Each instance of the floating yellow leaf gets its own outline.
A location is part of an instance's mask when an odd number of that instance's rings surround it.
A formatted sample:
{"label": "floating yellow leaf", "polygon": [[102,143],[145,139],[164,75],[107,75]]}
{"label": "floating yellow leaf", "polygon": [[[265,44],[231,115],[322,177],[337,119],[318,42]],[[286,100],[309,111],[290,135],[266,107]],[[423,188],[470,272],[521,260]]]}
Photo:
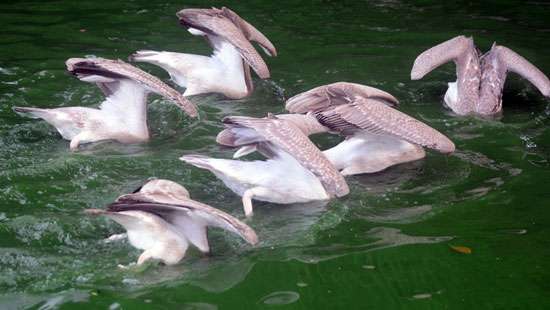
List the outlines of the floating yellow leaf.
{"label": "floating yellow leaf", "polygon": [[450,248],[456,252],[464,254],[471,254],[472,252],[472,251],[469,247],[463,246],[450,246]]}

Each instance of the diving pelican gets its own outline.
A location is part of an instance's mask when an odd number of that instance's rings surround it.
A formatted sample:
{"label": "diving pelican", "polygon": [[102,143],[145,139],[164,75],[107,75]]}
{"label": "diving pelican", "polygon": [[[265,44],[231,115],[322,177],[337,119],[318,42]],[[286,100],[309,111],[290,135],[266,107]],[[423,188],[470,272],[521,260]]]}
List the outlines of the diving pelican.
{"label": "diving pelican", "polygon": [[244,223],[230,215],[220,210],[191,199],[187,190],[182,186],[172,181],[160,179],[154,179],[149,181],[132,193],[121,196],[105,210],[99,209],[86,209],[85,212],[90,215],[103,215],[117,222],[127,230],[127,238],[134,247],[144,250],[137,260],[137,266],[151,259],[159,260],[168,265],[177,264],[185,255],[190,243],[204,253],[210,253],[207,231],[209,226],[221,228],[239,236],[249,244],[254,245],[258,243],[258,238],[254,230]]}
{"label": "diving pelican", "polygon": [[494,43],[490,51],[482,55],[477,51],[472,37],[459,36],[428,49],[416,58],[411,73],[411,80],[417,80],[423,78],[426,74],[443,64],[452,61],[456,64],[456,70],[457,80],[449,84],[444,99],[446,105],[459,115],[477,114],[483,116],[494,116],[500,114],[502,110],[502,92],[508,72],[510,71],[518,74],[530,81],[546,97],[550,97],[550,81],[546,75],[524,58],[508,48]]}
{"label": "diving pelican", "polygon": [[67,107],[48,109],[25,107],[14,107],[13,110],[18,113],[35,118],[41,118],[56,128],[64,139],[70,140],[70,150],[76,150],[80,144],[106,140],[114,140],[126,144],[145,142],[149,140],[149,132],[147,126],[147,119],[146,106],[148,94],[154,92],[170,100],[181,108],[191,117],[197,117],[197,111],[195,106],[178,92],[155,77],[131,65],[120,60],[112,60],[100,58],[71,58],[66,61],[67,70],[82,81],[96,84],[102,91],[106,97],[99,109],[83,107]]}
{"label": "diving pelican", "polygon": [[[379,172],[391,166],[420,159],[425,157],[424,146],[444,153],[452,153],[456,147],[447,137],[425,124],[393,108],[399,103],[391,94],[366,85],[342,82],[317,87],[286,100],[286,109],[294,114],[281,114],[276,117],[291,122],[307,135],[329,132],[343,135],[345,140],[322,153],[345,176],[358,174]],[[248,145],[246,140],[236,139],[231,131],[226,129],[218,135],[217,143],[232,147],[240,147],[234,156],[239,157],[255,151],[255,145]]]}
{"label": "diving pelican", "polygon": [[272,115],[265,118],[259,118],[232,116],[223,119],[226,129],[231,132],[231,137],[238,139],[232,144],[247,145],[254,145],[259,152],[268,158],[267,160],[246,161],[211,158],[197,155],[184,155],[180,159],[197,167],[209,170],[220,179],[234,192],[241,196],[245,215],[249,218],[253,213],[252,199],[282,204],[301,203],[328,199],[346,195],[349,191],[346,181],[330,162],[297,126],[290,122]]}
{"label": "diving pelican", "polygon": [[186,88],[184,95],[187,96],[206,93],[221,93],[230,99],[239,99],[248,96],[253,90],[253,84],[250,71],[250,67],[263,79],[270,78],[270,73],[266,63],[250,42],[257,42],[268,56],[276,56],[277,52],[274,46],[264,35],[234,12],[226,7],[219,9],[184,9],[178,12],[177,16],[182,26],[186,27],[191,34],[205,37],[214,50],[212,56],[207,56],[170,52],[161,52],[146,50],[138,51],[129,57],[130,61],[147,62],[159,66],[168,72],[172,80],[180,86]]}

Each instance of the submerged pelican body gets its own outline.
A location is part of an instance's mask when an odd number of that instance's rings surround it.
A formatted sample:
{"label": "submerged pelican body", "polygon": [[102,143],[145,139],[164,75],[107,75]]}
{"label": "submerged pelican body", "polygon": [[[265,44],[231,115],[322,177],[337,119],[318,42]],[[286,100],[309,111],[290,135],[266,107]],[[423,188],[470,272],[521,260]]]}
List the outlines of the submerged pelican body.
{"label": "submerged pelican body", "polygon": [[230,99],[239,99],[247,96],[254,90],[250,71],[250,67],[263,79],[269,78],[270,74],[267,65],[252,45],[251,41],[257,42],[268,55],[273,56],[277,55],[275,47],[263,34],[228,8],[223,7],[219,9],[184,9],[177,13],[180,22],[191,34],[205,37],[214,50],[212,56],[207,56],[170,52],[161,52],[145,50],[137,52],[130,56],[131,61],[146,62],[159,66],[168,72],[172,80],[180,86],[186,88],[184,95],[187,96],[205,93],[221,93]]}
{"label": "submerged pelican body", "polygon": [[450,83],[444,98],[446,105],[459,115],[477,114],[484,116],[500,115],[502,108],[502,92],[508,72],[515,72],[528,80],[539,89],[544,96],[550,97],[550,81],[548,77],[527,60],[510,49],[495,43],[487,53],[480,55],[474,44],[473,39],[462,36],[458,36],[429,49],[418,56],[415,61],[411,73],[411,79],[416,80],[420,79],[439,66],[452,60],[456,65],[457,81]]}
{"label": "submerged pelican body", "polygon": [[[242,196],[244,210],[247,217],[252,215],[252,199],[282,204],[299,203],[321,200],[327,200],[333,197],[341,197],[348,193],[349,189],[344,179],[320,151],[293,123],[273,116],[261,119],[248,117],[226,117],[224,121],[226,128],[217,139],[220,144],[227,145],[246,145],[253,148],[265,156],[268,160],[248,161],[210,158],[205,156],[189,155],[181,157],[181,160],[193,165],[210,171],[223,181],[225,185],[238,195]],[[229,142],[225,139],[236,139]]]}
{"label": "submerged pelican body", "polygon": [[399,103],[392,95],[375,88],[353,83],[340,82],[318,87],[290,98],[286,103],[286,109],[291,112],[300,114],[286,114],[277,116],[295,123],[307,135],[325,132],[331,132],[343,135],[346,139],[334,147],[323,152],[335,167],[344,175],[379,172],[391,166],[424,158],[425,154],[423,147],[427,147],[443,153],[450,153],[454,151],[455,147],[452,141],[438,131],[419,121],[393,108]]}
{"label": "submerged pelican body", "polygon": [[127,231],[127,238],[133,246],[144,251],[138,258],[137,262],[138,266],[151,259],[159,260],[168,265],[176,264],[183,258],[190,244],[194,245],[203,253],[210,253],[207,231],[209,226],[218,227],[236,234],[251,245],[258,243],[258,237],[252,228],[230,215],[220,210],[199,202],[192,200],[184,187],[174,182],[160,179],[155,179],[148,182],[133,193],[121,196],[105,210],[95,209],[88,209],[84,211],[91,215],[102,215],[110,218],[124,227]]}
{"label": "submerged pelican body", "polygon": [[48,109],[24,107],[13,107],[15,112],[35,118],[41,118],[55,127],[64,139],[70,140],[70,150],[76,150],[80,144],[106,140],[114,140],[125,144],[145,142],[149,140],[146,106],[148,94],[154,92],[170,100],[176,104],[192,117],[197,117],[197,111],[194,105],[179,93],[155,77],[131,65],[119,60],[111,60],[99,58],[72,58],[66,61],[67,70],[82,81],[96,84],[107,97],[98,109],[83,107],[68,107]]}

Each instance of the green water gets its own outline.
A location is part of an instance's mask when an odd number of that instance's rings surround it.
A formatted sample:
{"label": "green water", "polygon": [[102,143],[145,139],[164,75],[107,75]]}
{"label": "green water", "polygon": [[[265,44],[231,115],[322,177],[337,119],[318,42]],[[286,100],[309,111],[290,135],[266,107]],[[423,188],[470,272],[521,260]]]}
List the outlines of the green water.
{"label": "green water", "polygon": [[[550,75],[550,5],[544,2],[490,1],[484,3],[442,4],[436,1],[351,1],[268,1],[256,2],[54,1],[0,3],[0,256],[0,308],[79,309],[138,308],[217,309],[550,309],[550,129],[550,105],[535,88],[516,76],[510,76],[506,86],[503,118],[499,122],[452,116],[441,104],[447,83],[454,79],[454,65],[446,65],[419,82],[408,79],[414,57],[425,49],[459,34],[474,35],[479,48],[486,51],[494,41],[512,48]],[[458,149],[451,157],[430,152],[425,160],[394,167],[381,173],[348,178],[351,194],[324,205],[282,206],[257,202],[254,218],[248,222],[257,232],[262,242],[253,249],[232,235],[214,229],[210,234],[213,256],[205,259],[194,250],[177,266],[152,265],[144,270],[123,271],[116,266],[135,261],[140,252],[124,242],[105,244],[103,238],[123,230],[111,221],[83,216],[83,208],[101,208],[153,176],[183,183],[194,198],[243,218],[240,199],[208,172],[188,166],[176,159],[183,154],[196,153],[229,158],[231,153],[214,145],[221,118],[228,114],[262,116],[267,112],[282,112],[284,99],[312,87],[338,81],[350,81],[378,87],[395,95],[401,102],[401,110],[439,129],[454,141]],[[229,102],[214,94],[191,98],[200,107],[202,122],[192,121],[176,108],[155,96],[149,107],[149,125],[153,138],[149,144],[126,146],[111,142],[89,145],[75,153],[68,152],[68,143],[48,124],[14,115],[11,106],[96,106],[103,100],[99,90],[64,73],[64,60],[89,55],[124,59],[137,49],[153,49],[207,54],[210,50],[204,40],[192,36],[178,26],[174,13],[184,7],[203,7],[228,5],[267,35],[276,46],[281,56],[268,60],[273,80],[255,80],[256,90],[250,98]],[[338,137],[315,137],[315,142],[324,148],[337,143]],[[166,72],[144,64],[143,68],[167,80]],[[473,251],[467,255],[452,250],[451,246],[467,246]]]}

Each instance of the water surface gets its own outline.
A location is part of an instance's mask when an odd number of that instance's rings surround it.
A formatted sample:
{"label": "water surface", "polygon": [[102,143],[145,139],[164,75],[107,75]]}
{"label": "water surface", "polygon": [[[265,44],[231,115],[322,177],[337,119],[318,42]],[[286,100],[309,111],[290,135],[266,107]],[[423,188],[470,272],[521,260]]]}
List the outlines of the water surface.
{"label": "water surface", "polygon": [[[416,55],[433,45],[460,34],[473,35],[479,48],[486,51],[494,41],[515,50],[548,74],[550,70],[550,5],[544,2],[503,1],[445,4],[435,1],[314,1],[306,5],[301,1],[210,2],[100,1],[24,1],[0,4],[0,258],[0,308],[74,309],[161,308],[196,309],[246,309],[257,308],[300,309],[496,308],[534,309],[550,307],[550,201],[547,184],[550,180],[550,105],[532,85],[512,74],[506,83],[503,118],[497,122],[453,115],[441,105],[447,82],[454,80],[454,65],[446,65],[419,81],[409,81],[410,68]],[[223,116],[231,114],[262,116],[267,112],[282,112],[284,99],[316,86],[338,81],[350,81],[378,87],[395,95],[401,101],[401,110],[427,123],[449,136],[457,146],[457,152],[450,156],[429,152],[425,160],[394,167],[381,173],[348,178],[352,193],[346,197],[323,204],[281,206],[256,202],[255,217],[248,222],[257,232],[262,242],[253,249],[231,235],[216,230],[210,233],[214,256],[205,259],[192,250],[180,265],[170,267],[155,265],[133,271],[119,270],[116,265],[134,262],[140,253],[125,242],[105,244],[102,239],[122,229],[110,220],[83,217],[83,208],[101,208],[121,194],[134,189],[149,177],[166,178],[184,184],[194,198],[243,218],[240,199],[209,173],[184,164],[177,159],[181,154],[198,153],[229,158],[231,154],[213,144]],[[95,56],[124,59],[137,49],[152,49],[207,54],[210,50],[204,40],[192,36],[178,26],[174,13],[184,7],[230,6],[269,37],[279,50],[279,57],[267,59],[273,79],[256,82],[256,90],[250,98],[229,102],[217,95],[202,95],[191,98],[201,109],[201,122],[192,121],[175,107],[155,96],[149,106],[149,125],[153,138],[148,144],[125,146],[110,141],[86,146],[73,154],[58,133],[44,122],[21,118],[10,110],[13,105],[49,107],[97,105],[103,100],[99,90],[66,74],[63,62],[70,57]],[[315,142],[324,148],[339,142],[336,137],[315,137]],[[144,69],[167,80],[167,74],[154,66],[140,65]],[[471,255],[454,251],[451,246],[469,247]]]}

